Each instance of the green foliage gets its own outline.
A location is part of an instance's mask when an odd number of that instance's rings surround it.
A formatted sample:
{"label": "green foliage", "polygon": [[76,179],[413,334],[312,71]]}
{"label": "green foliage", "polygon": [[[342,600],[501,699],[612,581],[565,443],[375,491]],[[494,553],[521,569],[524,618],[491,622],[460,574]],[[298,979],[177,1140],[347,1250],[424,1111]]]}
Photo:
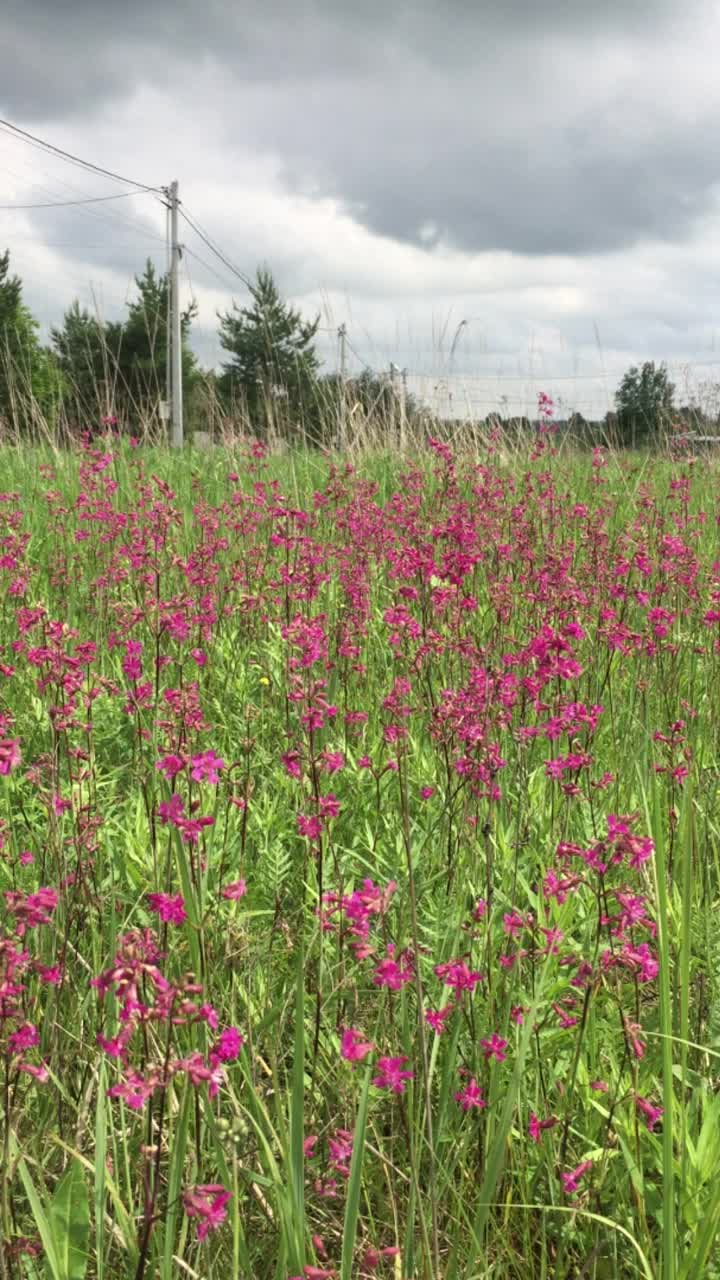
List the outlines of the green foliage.
{"label": "green foliage", "polygon": [[619,437],[617,443],[634,446],[648,441],[657,441],[663,429],[669,426],[673,408],[674,385],[670,381],[665,364],[657,365],[652,361],[645,361],[640,369],[635,365],[627,371],[616,394],[617,422]]}
{"label": "green foliage", "polygon": [[[143,274],[135,278],[138,296],[130,302],[126,321],[121,325],[108,325],[108,340],[116,361],[119,395],[128,413],[156,406],[159,400],[168,398],[166,364],[169,284],[167,275],[158,276],[152,263],[148,258]],[[181,315],[183,393],[188,394],[197,376],[197,363],[188,343],[191,322],[198,312],[195,301]]]}
{"label": "green foliage", "polygon": [[250,307],[240,308],[234,303],[232,311],[220,316],[220,344],[231,358],[223,364],[223,373],[219,381],[220,389],[228,406],[241,402],[254,426],[263,433],[279,417],[300,427],[304,414],[312,407],[319,360],[312,345],[320,318],[305,322],[298,311],[282,300],[272,275],[268,269],[260,268],[250,290],[252,301]]}
{"label": "green foliage", "polygon": [[[95,425],[104,414],[116,414],[133,424],[151,417],[157,410],[159,401],[168,398],[167,367],[168,279],[166,275],[158,276],[152,263],[148,258],[143,274],[135,278],[137,296],[129,303],[127,320],[105,323],[92,316],[75,301],[65,314],[62,329],[52,329],[51,338],[58,365],[63,374],[65,391],[64,403],[71,420],[85,427]],[[183,389],[185,397],[190,395],[199,377],[196,359],[189,346],[190,327],[198,309],[194,302],[181,315]]]}
{"label": "green foliage", "polygon": [[58,372],[53,360],[39,342],[37,322],[22,301],[22,284],[18,276],[10,275],[10,258],[7,250],[0,258],[0,423],[16,430],[28,429],[39,414],[43,418],[53,420],[59,399],[61,387]]}
{"label": "green foliage", "polygon": [[49,1222],[54,1241],[57,1264],[55,1280],[84,1280],[87,1268],[90,1225],[88,1191],[82,1167],[77,1159],[73,1159],[56,1189],[49,1206]]}
{"label": "green foliage", "polygon": [[[98,490],[72,454],[6,449],[1,456],[5,489],[18,491],[32,558],[26,599],[97,642],[89,751],[84,723],[57,731],[66,750],[44,757],[58,697],[17,654],[3,689],[24,766],[0,781],[0,818],[7,843],[0,893],[56,883],[73,868],[73,840],[91,838],[86,880],[62,895],[55,923],[30,930],[23,942],[44,964],[67,955],[67,981],[52,990],[30,975],[24,1014],[41,1028],[48,1082],[10,1078],[7,1162],[0,1157],[0,1213],[7,1242],[41,1238],[44,1260],[22,1258],[9,1280],[134,1277],[283,1280],[314,1264],[343,1276],[518,1280],[674,1276],[678,1280],[715,1275],[720,1214],[718,1057],[720,956],[713,925],[720,898],[718,739],[712,645],[704,615],[711,600],[715,546],[713,472],[627,454],[607,456],[601,485],[587,454],[547,455],[504,473],[458,456],[451,486],[428,453],[403,484],[408,461],[389,454],[364,460],[351,478],[308,452],[257,462],[219,450],[208,456],[203,477],[165,450],[118,448],[106,475],[116,537],[92,519]],[[532,548],[544,585],[569,556],[573,574],[560,582],[585,621],[601,600],[627,544],[647,546],[661,584],[667,531],[678,527],[685,509],[698,571],[689,582],[685,555],[672,584],[677,619],[661,644],[634,589],[623,600],[626,634],[653,642],[629,655],[610,648],[604,630],[578,640],[581,672],[558,692],[546,683],[542,723],[566,697],[606,706],[593,736],[577,731],[593,757],[579,795],[549,779],[545,764],[572,743],[514,730],[537,722],[530,699],[508,710],[497,730],[504,760],[499,797],[491,804],[471,794],[434,731],[446,693],[485,679],[485,656],[518,650],[547,623],[548,592],[530,592],[525,555]],[[146,889],[180,891],[189,920],[165,931],[162,963],[172,981],[196,972],[220,1027],[197,1020],[173,1028],[171,1060],[209,1052],[221,1026],[238,1025],[247,1040],[239,1060],[227,1063],[217,1098],[173,1075],[141,1115],[106,1093],[126,1069],[95,1042],[119,1031],[117,1000],[90,988],[91,977],[113,963],[120,937],[148,925]],[[296,601],[282,583],[292,583],[308,619],[325,618],[332,657],[323,694],[340,712],[316,732],[314,757],[342,750],[345,767],[315,780],[343,801],[324,845],[323,890],[345,897],[369,879],[398,885],[387,911],[370,925],[371,957],[360,962],[338,913],[318,918],[319,858],[299,836],[296,818],[313,804],[313,773],[293,778],[278,759],[296,740],[284,622]],[[198,682],[205,727],[183,742],[183,752],[211,746],[227,761],[216,789],[200,782],[190,793],[214,820],[195,850],[152,819],[169,792],[156,766],[167,741],[164,695],[134,716],[102,688],[123,687],[124,646],[105,643],[118,615],[130,615],[150,664],[186,691]],[[632,970],[611,963],[616,896],[610,869],[595,893],[586,864],[564,897],[543,892],[548,869],[567,875],[558,843],[585,848],[604,832],[607,814],[634,814],[655,841],[655,858],[631,875],[658,930],[645,936],[661,961],[658,979],[637,986]],[[440,573],[416,576],[415,616],[433,643],[409,698],[402,772],[383,768],[391,753],[383,704],[397,674],[412,669],[409,643],[390,644],[388,609],[411,596],[394,566],[425,545]],[[125,576],[128,520],[157,517],[138,501],[147,477],[171,490],[167,542],[158,549],[158,576]],[[197,636],[175,637],[161,620],[188,599],[189,570],[213,563],[219,608],[202,668],[191,655]],[[465,576],[476,606],[453,615],[458,643],[442,646],[450,591],[440,557],[492,508],[481,562]],[[486,975],[475,999],[462,995],[443,1034],[429,1036],[427,1072],[416,1039],[421,998],[433,1009],[449,998],[435,966],[460,956]],[[199,1182],[233,1188],[227,1221],[201,1241],[182,1197]],[[653,766],[667,758],[656,736],[686,706],[690,777],[680,786]],[[372,972],[389,945],[417,959],[424,987],[380,992]],[[405,1054],[416,1075],[403,1096],[391,1097],[372,1084],[378,1054]],[[138,1069],[167,1063],[162,1023],[150,1019],[134,1044]],[[369,1064],[342,1061],[339,1037],[351,1025],[376,1046]],[[344,1131],[354,1134],[351,1157],[328,1195],[330,1143]],[[306,518],[288,549],[275,495],[282,491]],[[513,951],[505,915],[517,910],[526,921],[522,953],[508,969],[496,962]],[[465,1113],[455,1098],[472,1075],[484,1086],[488,1106]],[[159,1188],[144,1270],[137,1271],[143,1217],[153,1185]],[[357,655],[340,652],[362,586],[363,627]],[[634,1094],[662,1103],[666,1115],[654,1131],[638,1116]],[[568,988],[568,975],[583,955],[599,961],[590,986]],[[478,1046],[493,1029],[508,1041],[507,1062],[487,1060]],[[578,1197],[565,1196],[560,1174],[583,1161],[590,1166]],[[629,1051],[622,1012],[644,1025],[643,1057]],[[432,1263],[432,1196],[438,1204],[441,1268]],[[53,501],[37,491],[37,465],[52,466]],[[510,531],[541,510],[553,518],[524,531],[513,549]],[[535,1145],[527,1130],[534,1112],[554,1122]],[[247,895],[228,901],[221,887],[246,876]],[[583,541],[601,524],[597,558],[588,559]],[[94,1182],[90,1236],[82,1170]],[[225,540],[214,561],[202,561],[211,535]],[[14,855],[24,847],[37,849],[37,864],[24,866]],[[56,791],[73,804],[61,817],[50,806]],[[362,727],[344,723],[354,708],[368,710]],[[558,1008],[574,1012],[575,1027],[558,1025]],[[416,885],[417,928],[411,925],[410,880]],[[365,540],[357,517],[363,506],[371,520]],[[434,1125],[426,1138],[426,1081]],[[362,1259],[385,1249],[374,1269]],[[688,478],[687,496],[670,484]]]}
{"label": "green foliage", "polygon": [[88,1191],[80,1160],[73,1158],[50,1199],[36,1187],[24,1159],[19,1159],[19,1171],[43,1247],[46,1265],[45,1274],[49,1280],[84,1280],[88,1263],[90,1227]]}
{"label": "green foliage", "polygon": [[113,403],[115,353],[109,348],[107,328],[75,300],[65,314],[62,329],[51,329],[51,340],[59,367],[63,375],[65,391],[65,403],[72,416],[82,423],[96,420],[104,413],[109,413]]}

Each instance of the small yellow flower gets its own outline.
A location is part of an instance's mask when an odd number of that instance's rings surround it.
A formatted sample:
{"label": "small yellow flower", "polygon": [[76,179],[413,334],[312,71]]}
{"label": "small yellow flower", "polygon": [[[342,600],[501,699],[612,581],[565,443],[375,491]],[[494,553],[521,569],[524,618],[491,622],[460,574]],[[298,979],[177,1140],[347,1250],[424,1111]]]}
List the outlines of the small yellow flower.
{"label": "small yellow flower", "polygon": [[260,676],[259,681],[260,685],[269,686],[270,682],[269,678],[265,676]]}

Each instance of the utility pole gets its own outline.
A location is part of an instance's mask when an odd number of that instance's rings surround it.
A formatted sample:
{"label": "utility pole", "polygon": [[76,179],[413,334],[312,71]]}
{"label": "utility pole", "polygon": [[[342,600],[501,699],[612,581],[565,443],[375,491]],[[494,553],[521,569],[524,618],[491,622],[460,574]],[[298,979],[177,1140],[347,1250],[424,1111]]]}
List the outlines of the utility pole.
{"label": "utility pole", "polygon": [[344,452],[346,445],[346,395],[345,386],[347,362],[347,329],[344,323],[338,328],[339,352],[339,407],[338,440],[340,451]]}
{"label": "utility pole", "polygon": [[407,381],[408,373],[406,368],[403,368],[401,372],[400,411],[400,444],[401,450],[404,450],[406,443],[407,411]]}
{"label": "utility pole", "polygon": [[[406,404],[407,370],[402,370],[392,361],[390,367],[390,377],[393,396],[393,404],[397,404],[398,410],[399,442],[401,450],[405,448],[406,438]],[[397,374],[401,374],[401,379],[398,385]]]}
{"label": "utility pole", "polygon": [[182,345],[179,288],[179,263],[181,255],[181,248],[178,242],[178,183],[175,179],[171,184],[169,192],[171,227],[170,299],[171,303],[170,346],[170,372],[172,428],[172,447],[182,449],[184,436],[183,429],[182,380]]}

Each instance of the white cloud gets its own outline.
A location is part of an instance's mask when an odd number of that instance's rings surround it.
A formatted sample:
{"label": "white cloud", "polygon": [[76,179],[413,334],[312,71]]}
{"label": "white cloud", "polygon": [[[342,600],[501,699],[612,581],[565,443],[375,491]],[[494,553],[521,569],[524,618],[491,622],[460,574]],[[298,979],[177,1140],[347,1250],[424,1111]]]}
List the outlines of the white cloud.
{"label": "white cloud", "polygon": [[[666,358],[672,363],[713,361],[715,354],[715,302],[720,284],[720,223],[713,157],[720,98],[714,60],[720,17],[693,3],[657,5],[655,22],[643,22],[643,5],[549,7],[546,28],[489,11],[482,23],[456,2],[455,23],[443,43],[437,7],[414,0],[385,23],[376,5],[350,14],[315,3],[315,26],[295,22],[299,9],[276,4],[273,23],[257,7],[243,29],[218,2],[209,4],[206,34],[195,22],[163,51],[161,16],[133,15],[145,34],[142,52],[133,60],[133,30],[90,25],[85,58],[115,59],[105,79],[88,82],[89,108],[41,109],[78,72],[77,34],[66,60],[54,49],[52,83],[38,76],[36,111],[26,94],[21,124],[66,148],[154,185],[178,178],[187,210],[245,273],[267,261],[284,291],[309,314],[320,309],[324,329],[347,323],[355,361],[386,368],[391,360],[430,380],[454,376],[472,399],[534,394],[538,385],[604,411],[621,370],[637,358]],[[0,247],[7,243],[33,309],[47,329],[74,296],[117,317],[147,254],[164,264],[164,210],[149,196],[101,205],[0,215]],[[7,203],[101,193],[115,188],[0,133],[0,160]],[[246,297],[243,287],[186,225],[182,230],[188,249],[184,287],[199,300],[198,351],[207,363],[217,360],[216,311]],[[21,66],[27,28],[19,7],[11,18],[17,66]],[[327,331],[318,340],[329,367],[336,361],[336,336]],[[720,377],[720,366],[700,363],[696,377]],[[465,324],[449,366],[449,352],[460,321]],[[413,22],[414,8],[429,15],[427,24]]]}

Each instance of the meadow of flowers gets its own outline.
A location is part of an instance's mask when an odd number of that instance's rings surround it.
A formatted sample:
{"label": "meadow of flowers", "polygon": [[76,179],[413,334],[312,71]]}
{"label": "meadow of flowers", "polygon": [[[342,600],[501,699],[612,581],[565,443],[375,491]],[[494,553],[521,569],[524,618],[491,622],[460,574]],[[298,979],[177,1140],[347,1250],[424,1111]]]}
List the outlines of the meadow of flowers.
{"label": "meadow of flowers", "polygon": [[259,446],[192,459],[107,440],[68,454],[4,452],[0,458],[0,1092],[0,1278],[50,1280],[173,1278],[457,1280],[716,1276],[720,1215],[720,473],[703,461],[564,453],[543,438],[526,458],[462,458],[434,440],[412,460],[372,457],[355,469],[308,456],[267,458]]}

